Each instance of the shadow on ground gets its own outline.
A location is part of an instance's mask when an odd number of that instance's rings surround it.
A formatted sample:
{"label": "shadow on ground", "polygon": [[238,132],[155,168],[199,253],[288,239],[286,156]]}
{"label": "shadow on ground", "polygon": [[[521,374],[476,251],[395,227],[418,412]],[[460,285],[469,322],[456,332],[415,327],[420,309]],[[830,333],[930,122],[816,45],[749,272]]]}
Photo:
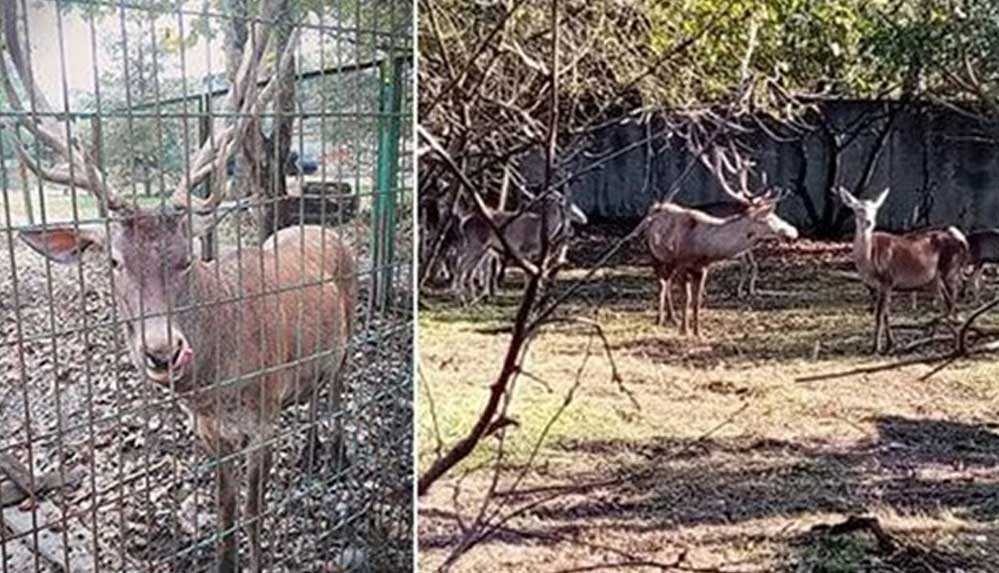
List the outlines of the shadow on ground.
{"label": "shadow on ground", "polygon": [[[999,542],[999,432],[993,427],[936,420],[884,416],[875,418],[878,439],[844,448],[822,443],[804,444],[773,440],[716,440],[684,441],[665,436],[641,443],[619,440],[567,441],[557,445],[568,452],[606,458],[614,470],[575,474],[568,485],[526,489],[507,499],[515,508],[558,493],[563,495],[530,511],[530,525],[522,533],[514,526],[501,531],[503,543],[536,545],[542,539],[573,542],[565,530],[610,523],[616,531],[631,535],[709,525],[730,526],[775,517],[806,520],[813,514],[866,515],[874,508],[904,516],[952,516],[977,524],[970,544],[937,548],[907,536],[910,532],[892,532],[899,545],[884,555],[884,548],[856,539],[834,539],[792,528],[780,540],[787,547],[786,566],[815,562],[807,571],[942,571],[930,565],[944,563],[969,571],[991,571],[979,552]],[[457,542],[460,536],[444,535],[420,538],[424,547],[445,547]],[[827,568],[839,561],[845,562],[845,569]],[[816,561],[828,552],[828,562]],[[438,511],[436,518],[448,516]]]}

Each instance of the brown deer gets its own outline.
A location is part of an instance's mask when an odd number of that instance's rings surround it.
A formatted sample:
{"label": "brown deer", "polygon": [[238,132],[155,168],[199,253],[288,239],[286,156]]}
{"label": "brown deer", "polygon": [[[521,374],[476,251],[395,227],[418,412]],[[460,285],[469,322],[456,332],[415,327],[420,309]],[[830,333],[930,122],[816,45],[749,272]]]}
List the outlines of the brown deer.
{"label": "brown deer", "polygon": [[894,291],[913,291],[933,286],[944,301],[944,318],[952,316],[959,291],[963,268],[969,259],[969,244],[963,233],[955,227],[916,231],[902,235],[875,230],[877,213],[891,191],[888,187],[873,200],[858,199],[841,186],[836,191],[846,206],[853,211],[856,225],[853,247],[854,262],[863,282],[877,293],[875,312],[874,353],[882,352],[882,332],[889,349],[894,345],[889,319],[891,296]]}
{"label": "brown deer", "polygon": [[684,288],[685,297],[680,332],[685,336],[689,334],[690,306],[693,301],[693,328],[695,336],[700,337],[700,314],[708,268],[712,263],[742,255],[761,239],[773,236],[794,240],[799,234],[794,227],[776,215],[777,199],[771,199],[749,207],[743,213],[724,218],[720,218],[670,202],[654,203],[646,219],[646,240],[653,259],[653,265],[660,285],[657,324],[662,325],[666,320],[675,323],[671,288],[673,278],[679,276]]}
{"label": "brown deer", "polygon": [[[520,257],[532,261],[541,254],[543,217],[547,218],[550,257],[558,264],[564,264],[573,224],[586,224],[587,219],[584,213],[564,195],[539,199],[532,209],[520,212],[492,211],[488,214],[493,224],[499,229],[510,248]],[[472,289],[472,281],[476,273],[480,275],[487,290],[492,291],[498,280],[498,266],[504,264],[511,256],[506,253],[503,243],[483,216],[477,212],[460,214],[459,231],[461,242],[458,251],[455,277],[451,287],[464,299],[465,293]]]}
{"label": "brown deer", "polygon": [[[725,218],[746,213],[753,206],[761,205],[776,197],[769,191],[760,195],[749,196],[744,200],[725,200],[688,206],[695,210],[703,212],[714,217]],[[736,257],[740,264],[739,280],[737,284],[735,294],[736,298],[742,298],[743,292],[748,297],[755,296],[759,269],[751,247],[744,253]]]}
{"label": "brown deer", "polygon": [[[59,263],[77,263],[85,251],[102,251],[110,258],[113,298],[131,360],[147,380],[169,388],[192,415],[195,435],[210,455],[218,456],[219,531],[218,572],[240,571],[235,529],[240,483],[236,454],[246,448],[249,460],[245,519],[250,541],[252,571],[264,570],[260,533],[276,423],[282,409],[293,404],[308,404],[311,421],[306,449],[310,463],[315,434],[316,396],[323,385],[331,383],[334,407],[339,408],[347,345],[352,331],[356,285],[355,255],[334,231],[315,226],[286,227],[257,247],[230,253],[213,262],[203,262],[192,253],[193,239],[212,227],[223,195],[226,159],[239,145],[275,92],[275,80],[290,63],[294,42],[277,58],[277,68],[264,88],[257,88],[263,73],[269,26],[257,26],[252,45],[260,49],[247,49],[228,96],[230,108],[241,113],[233,124],[217,131],[193,157],[188,171],[165,208],[143,209],[130,206],[110,189],[90,153],[64,131],[31,77],[17,31],[16,0],[3,0],[4,36],[11,66],[0,65],[4,87],[21,126],[67,162],[68,170],[51,170],[30,159],[23,143],[15,141],[16,149],[39,178],[88,191],[107,207],[112,219],[101,227],[53,226],[19,233],[30,247]],[[211,174],[214,182],[207,198],[192,197],[191,191]],[[33,102],[29,112],[14,86],[15,75]]]}

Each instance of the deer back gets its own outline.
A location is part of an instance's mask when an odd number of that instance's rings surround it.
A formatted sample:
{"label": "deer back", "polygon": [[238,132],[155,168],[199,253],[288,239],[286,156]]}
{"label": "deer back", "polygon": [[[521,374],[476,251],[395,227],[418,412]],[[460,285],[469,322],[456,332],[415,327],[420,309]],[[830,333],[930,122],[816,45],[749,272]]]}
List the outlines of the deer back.
{"label": "deer back", "polygon": [[217,274],[212,264],[203,266],[196,282],[197,297],[210,303],[193,314],[178,314],[178,320],[202,350],[196,358],[194,386],[205,388],[218,381],[244,377],[212,392],[195,395],[192,405],[196,413],[211,414],[219,407],[232,415],[224,427],[237,428],[256,423],[246,411],[269,418],[284,405],[309,395],[314,388],[336,372],[341,365],[353,326],[356,291],[356,272],[353,252],[331,230],[313,226],[286,228],[275,234],[259,248],[243,249],[220,260]]}
{"label": "deer back", "polygon": [[698,219],[692,211],[671,203],[661,203],[654,206],[650,214],[645,233],[647,245],[654,259],[660,262],[672,262],[681,259],[684,252],[690,250],[685,248],[689,243],[691,237],[699,223]]}
{"label": "deer back", "polygon": [[975,263],[984,262],[999,262],[999,229],[989,229],[967,233],[967,239],[969,246],[969,251],[971,262]]}
{"label": "deer back", "polygon": [[[542,241],[542,215],[533,211],[519,212],[492,211],[489,215],[494,225],[501,231],[506,242],[523,257],[532,260],[540,256]],[[495,235],[488,222],[477,212],[465,217],[460,224],[461,234],[470,245],[484,245],[496,251],[503,251],[502,242]],[[554,202],[545,202],[548,218],[548,237],[551,244],[549,250],[553,250],[554,244],[568,237],[567,224],[564,214],[557,207],[553,208],[548,206]]]}
{"label": "deer back", "polygon": [[967,242],[957,229],[919,231],[902,236],[880,231],[872,232],[870,262],[866,264],[857,264],[866,283],[874,285],[884,284],[903,289],[915,289],[924,287],[941,276],[945,276],[961,266],[966,261],[968,250]]}

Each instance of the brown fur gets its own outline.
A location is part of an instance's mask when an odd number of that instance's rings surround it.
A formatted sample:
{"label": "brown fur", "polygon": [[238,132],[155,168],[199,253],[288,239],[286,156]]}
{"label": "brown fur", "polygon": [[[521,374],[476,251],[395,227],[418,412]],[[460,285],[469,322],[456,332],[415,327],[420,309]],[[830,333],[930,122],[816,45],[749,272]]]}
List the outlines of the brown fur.
{"label": "brown fur", "polygon": [[503,243],[493,230],[488,221],[477,211],[461,215],[459,230],[461,241],[452,289],[462,298],[471,288],[471,282],[476,271],[486,271],[484,281],[491,295],[499,279],[492,270],[493,261],[497,261],[505,267],[507,259],[521,258],[536,264],[542,248],[543,213],[547,217],[549,248],[549,255],[558,265],[565,263],[572,222],[585,223],[585,218],[579,219],[582,214],[574,215],[560,203],[561,198],[548,198],[533,206],[534,210],[519,213],[495,210],[488,213],[492,222],[502,233],[507,243],[517,256],[507,256]]}
{"label": "brown fur", "polygon": [[[259,572],[263,567],[259,538],[259,521],[271,462],[270,441],[281,408],[297,403],[308,403],[314,419],[316,394],[324,384],[333,381],[333,406],[339,410],[346,350],[353,327],[357,277],[353,252],[332,230],[309,226],[284,228],[258,248],[246,248],[208,263],[192,259],[186,216],[180,213],[136,210],[125,213],[125,218],[112,224],[109,239],[93,231],[79,233],[68,227],[21,234],[30,246],[60,262],[72,262],[90,245],[106,243],[117,268],[113,273],[116,303],[135,365],[157,383],[170,386],[191,413],[199,442],[210,454],[225,458],[245,448],[249,451],[249,487],[245,510],[251,542],[252,569]],[[148,373],[145,355],[162,346],[169,350],[181,339],[193,350],[193,358],[187,370],[158,379]],[[219,465],[220,527],[226,531],[234,526],[239,484],[233,459]],[[230,534],[219,544],[220,571],[236,571],[238,558],[235,536]],[[310,463],[315,427],[312,423],[307,447]]]}
{"label": "brown fur", "polygon": [[653,205],[647,218],[646,239],[653,261],[653,265],[660,285],[657,324],[661,325],[667,320],[675,323],[671,288],[673,276],[679,276],[684,288],[685,298],[680,328],[683,335],[688,335],[691,302],[693,302],[693,328],[695,336],[700,336],[700,313],[709,265],[739,255],[750,249],[756,241],[769,235],[784,233],[796,238],[796,231],[773,213],[776,204],[772,202],[751,207],[741,213],[725,218],[714,217],[698,210],[684,207],[673,203],[665,202]]}
{"label": "brown fur", "polygon": [[897,291],[910,291],[931,287],[935,288],[944,301],[944,317],[949,318],[953,314],[959,291],[963,268],[969,260],[969,245],[963,234],[955,228],[924,230],[900,235],[874,230],[877,212],[889,194],[887,188],[875,200],[858,200],[842,188],[838,192],[846,205],[854,211],[856,228],[853,249],[854,260],[862,280],[877,293],[875,312],[874,352],[882,351],[882,331],[889,349],[894,343],[889,317],[892,292]]}

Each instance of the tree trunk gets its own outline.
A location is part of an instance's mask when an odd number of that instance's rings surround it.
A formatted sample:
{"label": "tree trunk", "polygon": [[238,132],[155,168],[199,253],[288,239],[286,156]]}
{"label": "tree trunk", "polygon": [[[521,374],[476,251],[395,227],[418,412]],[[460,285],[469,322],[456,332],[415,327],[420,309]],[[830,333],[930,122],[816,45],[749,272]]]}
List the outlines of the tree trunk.
{"label": "tree trunk", "polygon": [[832,128],[824,122],[820,130],[821,138],[825,146],[827,155],[824,188],[824,200],[821,221],[816,231],[817,238],[834,238],[834,224],[837,213],[837,201],[834,190],[837,185],[839,175],[842,149]]}
{"label": "tree trunk", "polygon": [[802,136],[794,146],[797,163],[793,188],[795,192],[801,199],[809,219],[811,229],[818,229],[820,225],[820,220],[818,212],[814,202],[808,191],[807,184],[808,160],[806,148],[806,136]]}
{"label": "tree trunk", "polygon": [[[274,118],[272,131],[269,137],[262,136],[263,149],[264,155],[260,183],[261,197],[266,199],[264,206],[259,210],[257,223],[258,237],[261,243],[278,230],[293,223],[293,202],[288,200],[286,169],[291,148],[294,122],[295,87],[294,58],[281,78],[273,107],[278,114]],[[290,25],[282,24],[274,31],[277,53],[282,53],[290,38],[291,30]]]}
{"label": "tree trunk", "polygon": [[[259,120],[254,121],[249,135],[235,155],[235,188],[240,196],[255,197],[260,203],[254,212],[257,228],[258,242],[262,243],[270,235],[291,222],[288,213],[285,169],[291,145],[293,121],[295,87],[294,78],[294,64],[291,64],[281,79],[274,103],[274,110],[281,114],[274,119],[272,132],[269,137],[263,133]],[[226,0],[227,9],[233,16],[227,34],[227,74],[232,82],[248,42],[250,31],[247,25],[246,16],[248,12],[246,0]],[[289,40],[292,31],[288,11],[288,4],[285,0],[278,6],[276,14],[280,22],[272,32],[272,47],[278,55],[282,53]]]}

